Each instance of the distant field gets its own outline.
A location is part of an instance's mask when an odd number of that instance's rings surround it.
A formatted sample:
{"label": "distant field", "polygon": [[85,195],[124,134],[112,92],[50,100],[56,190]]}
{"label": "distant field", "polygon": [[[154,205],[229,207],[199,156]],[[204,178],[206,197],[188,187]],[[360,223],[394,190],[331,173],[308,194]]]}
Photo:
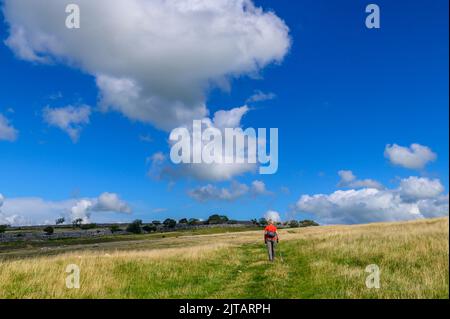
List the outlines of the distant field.
{"label": "distant field", "polygon": [[[260,231],[202,233],[180,234],[172,233],[164,238],[160,234],[131,237],[124,241],[82,242],[44,247],[38,245],[4,247],[0,252],[0,298],[449,298],[449,219],[445,218],[401,223],[388,223],[352,226],[315,227],[281,230],[280,257],[273,264],[268,262]],[[377,264],[381,271],[381,289],[368,289],[365,284],[366,274],[365,269],[368,264]],[[77,264],[81,270],[81,289],[67,289],[65,285],[67,264]]]}
{"label": "distant field", "polygon": [[81,250],[85,249],[96,248],[101,244],[105,244],[109,243],[116,249],[129,249],[130,245],[135,245],[137,241],[141,245],[145,245],[159,243],[159,239],[177,238],[182,237],[200,235],[228,233],[236,233],[260,229],[260,227],[254,226],[229,227],[225,226],[218,226],[216,227],[201,228],[164,232],[159,232],[144,234],[108,235],[93,237],[76,238],[54,239],[31,241],[23,241],[0,243],[0,260],[9,258],[26,257],[41,255],[57,254],[66,251]]}

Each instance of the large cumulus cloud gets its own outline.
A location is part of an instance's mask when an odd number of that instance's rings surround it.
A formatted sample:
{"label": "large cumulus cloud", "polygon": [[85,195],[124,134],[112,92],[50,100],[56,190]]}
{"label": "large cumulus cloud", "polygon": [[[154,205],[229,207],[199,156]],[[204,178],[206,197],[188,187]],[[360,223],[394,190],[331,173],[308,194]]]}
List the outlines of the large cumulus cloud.
{"label": "large cumulus cloud", "polygon": [[[101,99],[100,104],[103,110],[115,110],[134,120],[150,123],[159,128],[169,130],[176,126],[208,115],[206,104],[206,90],[214,86],[228,89],[230,78],[241,75],[255,75],[268,64],[281,61],[290,47],[289,31],[285,23],[272,12],[266,12],[254,5],[251,0],[98,0],[94,1],[88,0],[4,0],[4,14],[10,31],[6,43],[19,58],[36,63],[63,63],[79,68],[95,77]],[[81,11],[81,29],[68,29],[63,25],[66,17],[65,8],[68,3],[79,4]]]}

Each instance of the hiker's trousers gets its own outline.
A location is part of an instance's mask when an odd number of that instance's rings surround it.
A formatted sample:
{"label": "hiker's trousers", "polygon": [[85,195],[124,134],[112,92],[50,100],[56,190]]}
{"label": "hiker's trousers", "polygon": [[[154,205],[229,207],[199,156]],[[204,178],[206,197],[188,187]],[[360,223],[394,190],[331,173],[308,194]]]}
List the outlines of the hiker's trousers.
{"label": "hiker's trousers", "polygon": [[276,241],[268,240],[266,240],[266,244],[268,252],[269,260],[272,261],[273,261],[275,257],[275,253]]}

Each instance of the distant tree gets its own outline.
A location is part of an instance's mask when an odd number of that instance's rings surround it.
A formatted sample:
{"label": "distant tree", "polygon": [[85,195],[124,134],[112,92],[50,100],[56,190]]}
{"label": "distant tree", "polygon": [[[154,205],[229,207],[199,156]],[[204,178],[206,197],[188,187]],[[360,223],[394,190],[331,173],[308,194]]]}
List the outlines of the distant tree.
{"label": "distant tree", "polygon": [[7,225],[0,225],[0,233],[4,233],[9,226]]}
{"label": "distant tree", "polygon": [[154,220],[153,222],[152,220],[152,224],[156,226],[162,225],[160,224],[162,223],[158,220]]}
{"label": "distant tree", "polygon": [[257,225],[258,223],[257,219],[251,219],[252,224]]}
{"label": "distant tree", "polygon": [[142,229],[141,228],[142,224],[142,220],[138,220],[140,219],[134,221],[127,226],[126,231],[131,233],[138,234],[142,233]]}
{"label": "distant tree", "polygon": [[291,220],[290,222],[289,220],[289,227],[294,228],[298,228],[299,226],[299,222],[295,220]]}
{"label": "distant tree", "polygon": [[122,230],[120,228],[118,225],[111,225],[109,228],[112,233],[114,233]]}
{"label": "distant tree", "polygon": [[220,215],[216,214],[212,214],[214,215],[209,216],[207,220],[207,222],[208,224],[219,223],[221,222]]}
{"label": "distant tree", "polygon": [[200,220],[195,218],[190,218],[188,222],[189,225],[196,225],[200,223]]}
{"label": "distant tree", "polygon": [[174,228],[176,226],[177,222],[173,219],[167,218],[169,219],[166,219],[163,223],[165,227],[170,228]]}
{"label": "distant tree", "polygon": [[47,235],[52,235],[54,232],[54,228],[52,226],[48,226],[43,229],[43,230],[46,234]]}
{"label": "distant tree", "polygon": [[299,222],[300,227],[304,227],[319,226],[319,224],[312,220],[304,220]]}
{"label": "distant tree", "polygon": [[269,223],[268,222],[265,218],[261,218],[258,220],[258,224],[261,226],[265,226]]}
{"label": "distant tree", "polygon": [[209,217],[207,221],[208,224],[220,224],[227,223],[229,220],[227,216],[223,215],[214,214]]}
{"label": "distant tree", "polygon": [[157,227],[155,225],[151,224],[148,224],[144,226],[143,225],[142,229],[147,232],[149,233],[157,230]]}
{"label": "distant tree", "polygon": [[72,221],[73,228],[80,228],[82,224],[83,220],[84,219],[79,218]]}
{"label": "distant tree", "polygon": [[179,220],[178,223],[181,224],[188,224],[188,220],[185,218],[183,218]]}
{"label": "distant tree", "polygon": [[65,220],[65,218],[63,217],[56,219],[55,224],[57,225],[64,224]]}

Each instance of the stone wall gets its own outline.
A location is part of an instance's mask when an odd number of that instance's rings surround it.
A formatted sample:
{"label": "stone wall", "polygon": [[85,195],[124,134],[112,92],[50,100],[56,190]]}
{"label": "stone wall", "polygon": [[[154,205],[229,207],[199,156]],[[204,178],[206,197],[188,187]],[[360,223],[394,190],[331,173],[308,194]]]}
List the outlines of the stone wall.
{"label": "stone wall", "polygon": [[[66,239],[70,238],[74,239],[81,238],[91,238],[105,236],[113,236],[131,234],[123,230],[112,233],[108,228],[101,228],[89,230],[64,230],[55,227],[55,233],[47,236],[43,230],[40,231],[36,229],[32,231],[28,230],[18,231],[8,231],[0,235],[0,242],[36,241],[60,239]],[[179,224],[174,228],[166,228],[163,226],[158,226],[158,232],[171,232],[185,230],[192,230],[206,228],[224,227],[231,228],[237,228],[251,226],[253,223],[245,222],[240,222],[235,224],[201,225],[187,225]],[[126,225],[121,225],[122,230],[126,228]]]}

